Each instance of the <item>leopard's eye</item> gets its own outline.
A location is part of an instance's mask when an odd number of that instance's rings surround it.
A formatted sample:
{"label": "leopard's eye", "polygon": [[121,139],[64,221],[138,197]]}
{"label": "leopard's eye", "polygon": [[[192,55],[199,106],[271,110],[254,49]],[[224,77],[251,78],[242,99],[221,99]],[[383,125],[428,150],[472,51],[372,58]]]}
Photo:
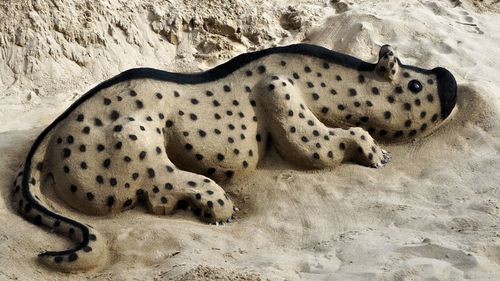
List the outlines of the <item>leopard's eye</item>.
{"label": "leopard's eye", "polygon": [[415,93],[415,94],[420,92],[422,89],[423,88],[421,83],[417,80],[411,80],[408,84],[408,88],[411,92]]}

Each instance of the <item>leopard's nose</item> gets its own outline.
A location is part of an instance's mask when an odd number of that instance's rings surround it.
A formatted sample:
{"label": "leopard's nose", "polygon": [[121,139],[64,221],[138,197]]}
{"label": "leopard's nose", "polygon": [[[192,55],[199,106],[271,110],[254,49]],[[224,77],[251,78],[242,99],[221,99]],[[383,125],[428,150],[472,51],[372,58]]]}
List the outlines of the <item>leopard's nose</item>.
{"label": "leopard's nose", "polygon": [[448,117],[454,108],[456,104],[457,96],[457,84],[455,79],[451,72],[443,68],[440,67],[433,69],[433,71],[437,78],[437,85],[441,106],[441,116],[443,120]]}

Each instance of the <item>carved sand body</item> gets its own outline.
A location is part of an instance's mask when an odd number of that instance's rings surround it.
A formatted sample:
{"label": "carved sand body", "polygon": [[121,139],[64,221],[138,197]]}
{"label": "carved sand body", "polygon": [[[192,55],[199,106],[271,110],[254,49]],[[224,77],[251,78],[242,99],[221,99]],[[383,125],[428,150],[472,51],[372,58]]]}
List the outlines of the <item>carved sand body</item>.
{"label": "carved sand body", "polygon": [[153,214],[171,214],[177,207],[189,208],[204,220],[210,222],[226,221],[233,216],[233,203],[217,182],[243,176],[255,169],[264,154],[269,138],[282,157],[305,168],[332,167],[349,160],[371,167],[380,167],[388,161],[388,154],[376,144],[372,137],[386,141],[399,141],[416,137],[438,127],[456,105],[456,83],[451,73],[442,68],[427,70],[401,64],[387,45],[381,47],[378,64],[372,64],[316,46],[299,44],[245,54],[206,72],[195,74],[179,74],[150,69],[135,69],[127,71],[97,86],[75,103],[42,133],[35,142],[14,184],[14,201],[22,215],[37,224],[42,224],[77,241],[79,245],[67,251],[41,253],[40,258],[45,264],[63,271],[87,270],[105,262],[107,252],[104,240],[94,229],[48,210],[40,190],[41,179],[48,176],[55,182],[56,194],[72,207],[87,214],[100,215],[121,212],[142,201]]}

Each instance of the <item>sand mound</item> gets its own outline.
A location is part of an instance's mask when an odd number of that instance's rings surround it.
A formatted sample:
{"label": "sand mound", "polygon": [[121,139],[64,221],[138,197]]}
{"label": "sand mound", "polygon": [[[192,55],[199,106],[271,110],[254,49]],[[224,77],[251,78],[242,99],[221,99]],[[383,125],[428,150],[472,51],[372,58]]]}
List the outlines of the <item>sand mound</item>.
{"label": "sand mound", "polygon": [[244,51],[301,41],[320,45],[373,61],[380,45],[388,43],[394,46],[404,63],[430,68],[443,64],[454,73],[459,83],[458,109],[448,124],[428,137],[411,143],[383,146],[392,153],[393,161],[383,169],[376,170],[354,165],[345,165],[334,170],[304,171],[285,163],[273,149],[252,176],[224,187],[235,197],[241,210],[239,220],[226,226],[206,226],[182,211],[172,217],[151,216],[140,208],[110,218],[85,216],[56,201],[52,205],[57,211],[91,224],[107,237],[113,262],[91,273],[70,275],[72,280],[477,280],[500,280],[500,154],[500,83],[498,66],[500,62],[499,5],[499,1],[303,1],[299,2],[234,0],[230,1],[79,1],[70,4],[63,0],[0,2],[0,151],[3,156],[0,167],[0,280],[66,280],[69,276],[40,267],[34,257],[39,251],[63,246],[66,241],[25,221],[16,214],[10,202],[9,192],[15,169],[24,158],[31,143],[39,132],[77,98],[97,83],[128,68],[145,66],[183,72],[206,69]]}

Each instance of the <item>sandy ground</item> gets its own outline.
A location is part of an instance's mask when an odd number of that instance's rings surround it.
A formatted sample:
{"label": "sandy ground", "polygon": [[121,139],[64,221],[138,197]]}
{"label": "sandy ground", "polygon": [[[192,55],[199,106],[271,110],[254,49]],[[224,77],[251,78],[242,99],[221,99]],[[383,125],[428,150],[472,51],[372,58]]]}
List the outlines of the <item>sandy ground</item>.
{"label": "sandy ground", "polygon": [[[64,1],[21,0],[0,2],[0,280],[230,280],[500,280],[500,4],[498,0],[426,1],[421,0],[345,1],[254,1],[248,0],[216,1],[134,1],[106,0],[97,5],[92,0],[69,5]],[[403,62],[429,68],[442,65],[454,72],[459,84],[458,111],[448,123],[429,137],[405,144],[383,146],[392,153],[393,161],[385,168],[377,170],[349,164],[333,170],[303,171],[284,162],[273,149],[252,176],[224,187],[236,198],[241,211],[239,220],[226,226],[207,226],[183,212],[168,218],[150,215],[140,208],[112,217],[88,217],[72,210],[63,204],[55,204],[56,210],[91,224],[106,236],[112,255],[112,262],[92,272],[68,275],[51,271],[38,265],[35,257],[41,250],[62,247],[67,241],[27,222],[17,215],[10,201],[10,188],[15,169],[23,159],[36,135],[78,97],[99,82],[131,67],[144,66],[182,72],[205,70],[245,51],[297,42],[313,43],[373,61],[380,45],[390,43],[396,48]]]}

